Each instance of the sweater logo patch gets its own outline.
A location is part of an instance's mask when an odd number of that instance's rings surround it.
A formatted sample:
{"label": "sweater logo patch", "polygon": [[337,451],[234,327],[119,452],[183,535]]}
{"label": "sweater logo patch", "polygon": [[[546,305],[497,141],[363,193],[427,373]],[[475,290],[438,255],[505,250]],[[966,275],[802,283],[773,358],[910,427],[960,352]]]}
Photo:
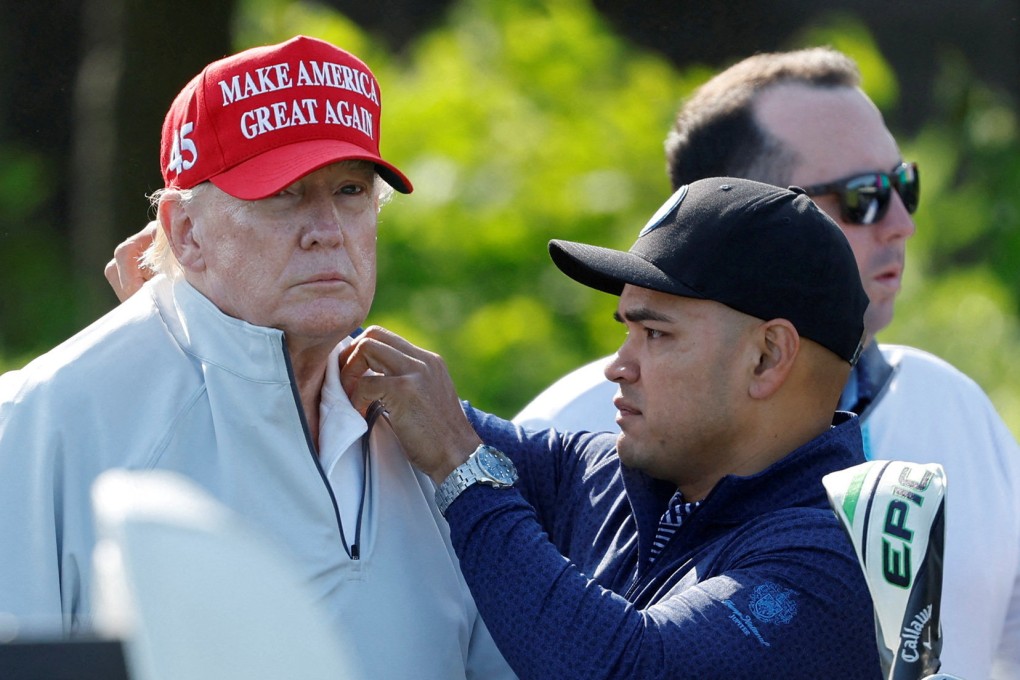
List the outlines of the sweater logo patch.
{"label": "sweater logo patch", "polygon": [[785,589],[770,581],[766,581],[755,588],[751,596],[749,606],[751,612],[755,618],[764,623],[773,623],[786,624],[790,623],[797,613],[797,604],[793,597],[793,591]]}
{"label": "sweater logo patch", "polygon": [[737,626],[746,637],[755,639],[762,647],[772,647],[765,635],[765,629],[760,629],[756,623],[779,624],[788,624],[796,616],[798,606],[793,596],[794,591],[783,588],[770,580],[759,585],[752,591],[748,606],[750,614],[745,613],[731,600],[727,599],[722,602],[731,612],[728,618]]}

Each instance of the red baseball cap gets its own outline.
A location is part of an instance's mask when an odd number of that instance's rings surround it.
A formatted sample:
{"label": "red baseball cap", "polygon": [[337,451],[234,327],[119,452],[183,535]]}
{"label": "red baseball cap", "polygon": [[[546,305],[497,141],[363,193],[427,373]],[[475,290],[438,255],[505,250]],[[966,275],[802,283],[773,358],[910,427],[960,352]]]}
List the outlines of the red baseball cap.
{"label": "red baseball cap", "polygon": [[177,95],[165,119],[162,132],[161,155],[162,172],[166,187],[189,188],[208,180],[224,192],[246,201],[269,197],[305,175],[337,161],[364,160],[374,163],[380,176],[399,192],[410,193],[413,187],[405,175],[379,155],[381,101],[379,84],[367,66],[357,57],[326,42],[305,36],[298,36],[280,44],[250,49],[210,64]]}

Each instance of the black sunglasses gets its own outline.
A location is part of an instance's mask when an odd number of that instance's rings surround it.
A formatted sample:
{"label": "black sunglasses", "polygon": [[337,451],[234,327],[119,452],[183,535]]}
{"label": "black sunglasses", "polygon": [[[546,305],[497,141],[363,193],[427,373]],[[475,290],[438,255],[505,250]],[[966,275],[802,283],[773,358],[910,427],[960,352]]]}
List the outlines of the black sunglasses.
{"label": "black sunglasses", "polygon": [[898,193],[908,213],[914,213],[918,205],[920,188],[917,162],[908,163],[904,162],[895,167],[890,173],[874,172],[855,175],[829,183],[803,187],[808,196],[838,194],[842,217],[845,221],[859,225],[868,225],[876,223],[884,217],[890,204],[893,188]]}

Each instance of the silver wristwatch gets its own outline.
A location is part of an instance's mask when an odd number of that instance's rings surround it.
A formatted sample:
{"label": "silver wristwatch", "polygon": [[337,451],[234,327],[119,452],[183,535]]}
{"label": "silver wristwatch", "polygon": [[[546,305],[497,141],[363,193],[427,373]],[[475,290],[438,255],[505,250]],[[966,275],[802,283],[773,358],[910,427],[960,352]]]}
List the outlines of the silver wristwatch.
{"label": "silver wristwatch", "polygon": [[512,486],[518,478],[516,469],[511,460],[500,451],[482,443],[465,462],[453,470],[437,489],[435,497],[438,508],[444,516],[449,505],[466,489],[476,483],[486,484],[498,488],[507,488]]}

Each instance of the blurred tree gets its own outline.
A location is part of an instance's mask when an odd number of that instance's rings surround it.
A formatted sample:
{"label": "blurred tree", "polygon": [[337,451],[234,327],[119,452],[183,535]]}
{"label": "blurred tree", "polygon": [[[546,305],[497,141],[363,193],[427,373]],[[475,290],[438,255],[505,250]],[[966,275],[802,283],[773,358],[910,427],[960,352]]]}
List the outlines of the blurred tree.
{"label": "blurred tree", "polygon": [[110,245],[124,237],[121,225],[140,225],[146,214],[145,194],[163,186],[158,165],[160,130],[159,124],[171,100],[184,84],[209,61],[209,54],[225,55],[231,51],[228,26],[233,9],[233,1],[211,3],[200,0],[179,0],[173,3],[151,3],[140,0],[84,0],[82,4],[82,56],[74,88],[74,131],[71,164],[71,254],[79,297],[80,321],[89,320],[115,302],[105,281],[96,275],[111,255]]}
{"label": "blurred tree", "polygon": [[[159,122],[173,94],[208,61],[232,50],[308,32],[348,47],[372,65],[382,84],[385,108],[383,151],[412,176],[417,190],[384,209],[380,232],[380,287],[372,318],[447,356],[458,383],[479,405],[508,415],[560,373],[617,347],[622,332],[611,319],[613,300],[572,283],[552,266],[545,251],[548,238],[569,238],[625,248],[668,192],[661,142],[680,100],[720,67],[756,49],[831,43],[859,60],[868,92],[888,115],[908,157],[922,161],[923,197],[897,321],[881,338],[931,349],[976,378],[992,395],[1015,432],[1020,432],[1020,382],[1010,359],[1020,348],[1016,317],[1020,304],[1020,250],[1016,108],[1009,88],[975,77],[973,60],[950,42],[907,40],[936,72],[934,97],[906,130],[896,126],[897,112],[918,107],[915,85],[886,59],[887,30],[874,31],[875,16],[812,10],[810,31],[795,23],[772,37],[751,2],[726,27],[724,15],[679,4],[667,14],[660,5],[601,7],[614,23],[594,10],[589,0],[527,0],[516,3],[467,0],[422,3],[408,33],[402,0],[383,0],[370,33],[328,6],[348,6],[347,0],[321,4],[291,0],[236,0],[238,4],[183,2],[149,7],[138,0],[67,0],[68,22],[85,21],[96,28],[79,33],[54,20],[54,32],[80,40],[84,67],[70,98],[67,80],[41,78],[37,117],[18,117],[5,108],[0,140],[0,282],[16,293],[0,297],[0,350],[23,355],[34,340],[49,343],[74,331],[65,252],[45,246],[60,239],[67,216],[50,208],[52,193],[75,184],[76,254],[92,248],[80,280],[103,287],[99,272],[115,241],[141,224],[144,193],[160,185],[156,159]],[[62,183],[60,161],[12,132],[40,126],[45,94],[65,105],[66,122],[45,130],[70,137],[70,109],[79,113],[73,182]],[[620,37],[619,30],[685,43],[681,18],[694,16],[692,30],[714,44],[701,62],[687,54],[680,70],[663,57]],[[28,87],[30,72],[0,70],[0,87]],[[113,186],[129,189],[111,202],[102,195]],[[983,0],[973,16],[991,12]],[[618,10],[633,10],[630,23]]]}
{"label": "blurred tree", "polygon": [[7,106],[0,106],[0,283],[8,293],[0,297],[0,352],[23,353],[42,350],[90,321],[117,302],[100,274],[115,244],[145,219],[145,193],[162,185],[158,166],[159,122],[176,91],[209,60],[208,55],[230,52],[229,25],[233,1],[211,3],[195,0],[153,4],[135,0],[64,0],[47,3],[17,2],[0,27],[0,38],[7,49],[0,49],[0,91]]}
{"label": "blurred tree", "polygon": [[67,222],[66,204],[59,200],[59,192],[69,184],[62,161],[71,140],[70,89],[78,43],[79,2],[75,0],[47,3],[27,2],[3,8],[4,21],[0,23],[0,179],[0,284],[5,292],[0,297],[0,357],[6,352],[22,354],[38,346],[40,337],[49,342],[67,333],[74,303],[66,251],[52,246],[61,242],[61,225]]}
{"label": "blurred tree", "polygon": [[[380,235],[380,288],[371,321],[382,323],[447,356],[461,389],[481,406],[509,415],[555,376],[618,345],[621,330],[610,320],[613,300],[575,285],[551,266],[544,246],[549,238],[569,238],[627,248],[637,230],[668,193],[661,143],[679,101],[715,70],[692,65],[678,72],[662,59],[618,39],[609,25],[582,0],[503,5],[477,0],[457,2],[443,24],[419,38],[395,59],[350,22],[318,6],[260,0],[249,5],[239,38],[250,44],[305,31],[347,45],[367,58],[383,83],[386,117],[383,149],[410,173],[417,189],[384,210]],[[986,248],[1016,239],[1016,196],[988,190],[998,182],[1008,183],[1017,159],[1011,107],[1006,95],[979,88],[957,59],[956,87],[940,94],[940,114],[913,139],[901,135],[905,155],[923,162],[924,192],[918,235],[910,250],[908,276],[896,323],[882,338],[928,348],[960,366],[989,389],[1014,431],[1020,431],[1020,400],[1008,358],[1020,347],[1016,330],[1016,268],[980,260]],[[903,91],[866,25],[847,13],[830,13],[777,49],[828,42],[859,61],[869,93],[886,112],[897,108]],[[957,245],[932,252],[932,232]],[[954,281],[951,296],[932,280]],[[969,195],[966,209],[951,206]],[[961,298],[971,313],[959,314]],[[998,259],[1016,262],[1016,252]],[[968,219],[948,217],[964,211]],[[980,154],[979,170],[970,166]]]}
{"label": "blurred tree", "polygon": [[1015,99],[1020,97],[1020,59],[1020,0],[971,0],[965,6],[955,0],[927,0],[923,3],[891,2],[884,0],[844,0],[836,2],[818,2],[811,0],[732,0],[722,3],[634,0],[593,0],[595,7],[609,19],[618,33],[643,46],[667,56],[676,65],[698,62],[719,67],[753,53],[787,48],[799,43],[797,36],[806,28],[827,22],[835,9],[850,14],[878,48],[882,58],[895,66],[904,96],[886,113],[896,130],[914,135],[928,120],[943,74],[936,56],[956,49],[968,70],[987,83],[1007,92]]}

